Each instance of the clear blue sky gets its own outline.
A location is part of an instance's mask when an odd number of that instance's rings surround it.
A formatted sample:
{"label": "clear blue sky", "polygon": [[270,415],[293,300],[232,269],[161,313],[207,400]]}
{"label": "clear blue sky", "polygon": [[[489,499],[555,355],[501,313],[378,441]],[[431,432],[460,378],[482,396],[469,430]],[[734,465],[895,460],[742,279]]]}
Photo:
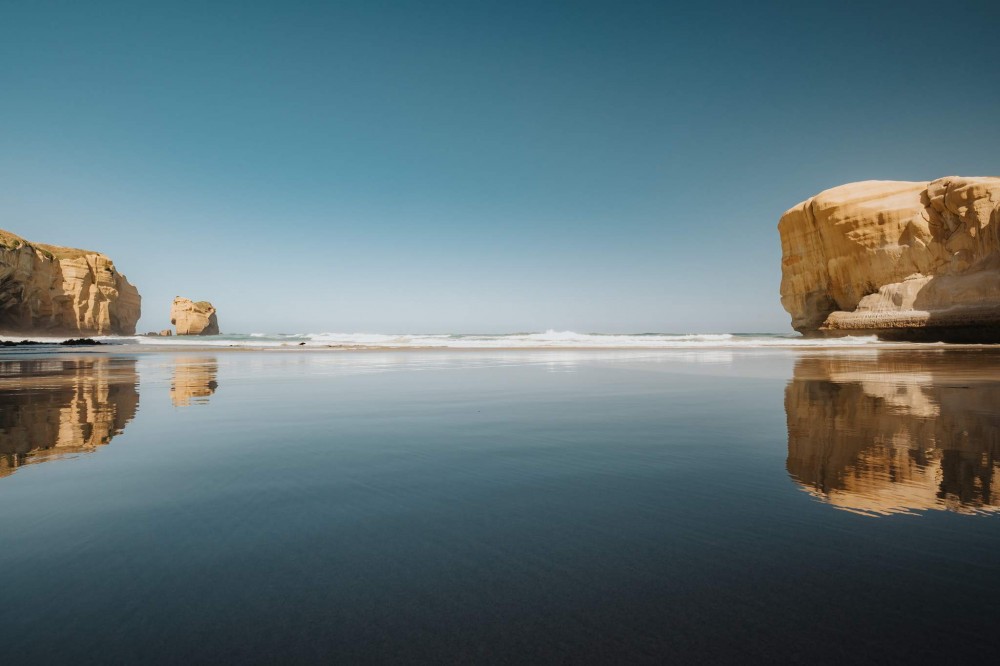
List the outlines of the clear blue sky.
{"label": "clear blue sky", "polygon": [[97,249],[108,253],[143,294],[142,330],[165,328],[173,295],[214,301],[224,331],[494,332],[554,329],[585,331],[788,331],[788,320],[778,301],[780,248],[775,226],[782,211],[824,188],[861,179],[915,179],[1000,173],[1000,2],[893,2],[473,2],[15,2],[0,0],[0,226],[33,240]]}

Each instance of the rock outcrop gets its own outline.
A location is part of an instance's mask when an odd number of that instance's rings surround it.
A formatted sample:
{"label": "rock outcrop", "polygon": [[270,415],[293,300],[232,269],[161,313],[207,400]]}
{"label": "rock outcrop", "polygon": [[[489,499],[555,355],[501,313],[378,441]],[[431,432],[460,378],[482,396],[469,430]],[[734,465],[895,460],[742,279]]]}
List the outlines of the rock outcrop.
{"label": "rock outcrop", "polygon": [[792,327],[804,334],[842,335],[849,333],[873,333],[888,339],[1000,342],[1000,177],[949,177],[927,182],[867,181],[829,189],[785,212],[778,225],[783,252],[781,302],[792,317]]}
{"label": "rock outcrop", "polygon": [[64,335],[133,335],[140,315],[141,298],[138,292],[115,267],[109,257],[97,252],[28,242],[15,234],[0,230],[0,333],[18,333]]}
{"label": "rock outcrop", "polygon": [[215,309],[212,304],[206,301],[195,302],[178,296],[174,299],[171,309],[170,320],[176,327],[177,335],[219,335],[219,328]]}

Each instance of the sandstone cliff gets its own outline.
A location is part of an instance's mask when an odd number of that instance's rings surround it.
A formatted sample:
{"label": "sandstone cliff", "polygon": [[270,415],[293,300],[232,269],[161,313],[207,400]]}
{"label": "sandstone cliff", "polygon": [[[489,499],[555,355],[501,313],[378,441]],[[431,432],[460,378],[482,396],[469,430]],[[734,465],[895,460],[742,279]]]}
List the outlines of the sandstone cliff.
{"label": "sandstone cliff", "polygon": [[31,243],[11,233],[0,230],[0,333],[37,333],[57,335],[133,335],[140,315],[140,295],[105,255],[91,251]]}
{"label": "sandstone cliff", "polygon": [[792,327],[803,333],[839,334],[871,331],[883,337],[942,340],[1000,341],[1000,178],[948,177],[929,182],[864,181],[830,189],[792,208],[783,215],[778,226],[783,252],[781,302],[792,317]]}
{"label": "sandstone cliff", "polygon": [[171,309],[171,323],[177,327],[177,335],[218,335],[219,331],[216,310],[212,304],[206,301],[193,302],[189,299],[177,296],[174,300]]}

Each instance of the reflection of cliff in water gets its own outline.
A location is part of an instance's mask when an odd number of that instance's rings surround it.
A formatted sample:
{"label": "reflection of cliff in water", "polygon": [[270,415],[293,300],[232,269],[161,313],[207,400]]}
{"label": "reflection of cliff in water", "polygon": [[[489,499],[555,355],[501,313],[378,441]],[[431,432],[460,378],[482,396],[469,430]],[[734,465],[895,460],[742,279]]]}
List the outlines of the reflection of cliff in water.
{"label": "reflection of cliff in water", "polygon": [[50,460],[68,454],[86,453],[110,442],[136,414],[139,400],[138,379],[135,359],[94,357],[84,359],[0,360],[0,477],[8,475],[22,465]]}
{"label": "reflection of cliff in water", "polygon": [[1000,500],[1000,356],[987,352],[884,352],[875,357],[805,358],[798,361],[785,395],[788,436],[787,469],[792,478],[812,494],[839,508],[874,515],[933,509],[968,513],[998,510]]}
{"label": "reflection of cliff in water", "polygon": [[217,379],[218,363],[214,357],[195,357],[175,357],[174,362],[174,368],[170,391],[171,401],[174,406],[188,406],[194,404],[205,404],[218,387]]}

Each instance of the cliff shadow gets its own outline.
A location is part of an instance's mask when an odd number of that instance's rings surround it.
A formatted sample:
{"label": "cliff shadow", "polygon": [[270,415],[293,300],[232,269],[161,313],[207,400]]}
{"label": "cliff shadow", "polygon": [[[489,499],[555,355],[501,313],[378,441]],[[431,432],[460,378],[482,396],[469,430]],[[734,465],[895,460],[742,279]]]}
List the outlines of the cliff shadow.
{"label": "cliff shadow", "polygon": [[929,510],[981,513],[1000,509],[1000,353],[987,350],[980,352],[882,352],[872,357],[820,357],[799,359],[785,393],[788,442],[786,469],[792,480],[817,498],[837,508],[873,516]]}
{"label": "cliff shadow", "polygon": [[7,476],[23,465],[53,460],[67,455],[91,452],[108,443],[135,417],[139,403],[138,378],[135,359],[96,356],[91,358],[62,358],[7,360],[0,361],[0,477]]}
{"label": "cliff shadow", "polygon": [[[926,313],[919,326],[883,330],[876,333],[883,339],[912,341],[990,344],[1000,343],[1000,255],[994,252],[987,255],[959,274],[936,276],[920,288],[914,296],[912,307],[914,311]],[[998,223],[994,221],[984,232],[995,233]],[[999,209],[994,214],[994,218],[1000,213]]]}

